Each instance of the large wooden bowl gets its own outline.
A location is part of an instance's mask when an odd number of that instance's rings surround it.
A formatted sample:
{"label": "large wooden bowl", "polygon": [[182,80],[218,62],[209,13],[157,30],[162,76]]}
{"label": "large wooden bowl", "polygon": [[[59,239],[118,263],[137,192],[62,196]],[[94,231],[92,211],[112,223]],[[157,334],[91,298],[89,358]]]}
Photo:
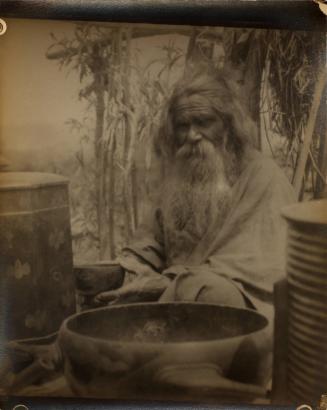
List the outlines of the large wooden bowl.
{"label": "large wooden bowl", "polygon": [[225,379],[242,346],[246,346],[246,357],[242,359],[244,370],[254,369],[253,362],[258,356],[256,344],[251,342],[256,334],[263,330],[268,321],[255,311],[222,306],[196,303],[143,303],[115,306],[88,311],[69,317],[60,328],[58,342],[64,358],[64,373],[71,388],[77,395],[87,397],[177,399],[197,399],[203,396],[210,397],[253,397],[262,394],[262,390],[254,386]]}

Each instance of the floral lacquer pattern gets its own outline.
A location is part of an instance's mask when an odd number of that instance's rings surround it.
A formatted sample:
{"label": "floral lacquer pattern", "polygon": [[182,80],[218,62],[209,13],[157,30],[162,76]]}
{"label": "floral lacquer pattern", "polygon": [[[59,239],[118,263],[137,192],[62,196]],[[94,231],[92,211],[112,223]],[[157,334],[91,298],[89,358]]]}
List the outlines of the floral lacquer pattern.
{"label": "floral lacquer pattern", "polygon": [[[14,339],[44,336],[58,330],[63,320],[75,312],[75,292],[72,265],[72,257],[70,223],[69,210],[67,201],[60,204],[51,197],[56,197],[57,190],[62,191],[62,186],[27,190],[21,190],[21,203],[28,204],[23,211],[0,213],[0,299],[5,307],[5,320],[2,326],[6,338],[10,340]],[[0,200],[7,193],[0,191]],[[40,195],[38,191],[46,191]]]}

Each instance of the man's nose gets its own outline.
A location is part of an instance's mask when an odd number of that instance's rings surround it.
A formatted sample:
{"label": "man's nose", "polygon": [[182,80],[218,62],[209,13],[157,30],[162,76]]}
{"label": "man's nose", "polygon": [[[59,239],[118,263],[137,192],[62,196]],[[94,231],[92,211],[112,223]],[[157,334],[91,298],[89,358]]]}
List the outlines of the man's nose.
{"label": "man's nose", "polygon": [[188,133],[188,140],[189,142],[194,144],[198,142],[202,139],[202,135],[201,134],[197,128],[193,126],[191,126]]}

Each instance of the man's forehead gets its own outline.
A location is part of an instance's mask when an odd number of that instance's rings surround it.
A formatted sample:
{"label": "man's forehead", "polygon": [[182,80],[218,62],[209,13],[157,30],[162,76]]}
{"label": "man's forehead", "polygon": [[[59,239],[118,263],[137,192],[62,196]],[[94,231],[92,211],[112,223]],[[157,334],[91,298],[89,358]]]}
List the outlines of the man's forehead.
{"label": "man's forehead", "polygon": [[178,98],[174,105],[174,116],[176,117],[201,114],[215,114],[215,111],[209,99],[204,96],[200,94],[193,94],[188,96],[186,95]]}

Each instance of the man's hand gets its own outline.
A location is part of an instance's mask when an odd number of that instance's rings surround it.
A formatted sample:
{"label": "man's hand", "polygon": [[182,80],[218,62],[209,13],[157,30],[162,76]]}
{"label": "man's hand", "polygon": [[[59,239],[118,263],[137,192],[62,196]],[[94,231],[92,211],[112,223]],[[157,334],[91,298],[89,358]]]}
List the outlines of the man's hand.
{"label": "man's hand", "polygon": [[171,279],[174,279],[175,277],[190,271],[190,268],[184,265],[172,265],[163,271],[162,274]]}
{"label": "man's hand", "polygon": [[94,300],[97,305],[110,305],[124,303],[157,301],[170,282],[170,279],[152,270],[145,270],[142,274],[138,274],[133,281],[116,290],[101,293],[96,296]]}

